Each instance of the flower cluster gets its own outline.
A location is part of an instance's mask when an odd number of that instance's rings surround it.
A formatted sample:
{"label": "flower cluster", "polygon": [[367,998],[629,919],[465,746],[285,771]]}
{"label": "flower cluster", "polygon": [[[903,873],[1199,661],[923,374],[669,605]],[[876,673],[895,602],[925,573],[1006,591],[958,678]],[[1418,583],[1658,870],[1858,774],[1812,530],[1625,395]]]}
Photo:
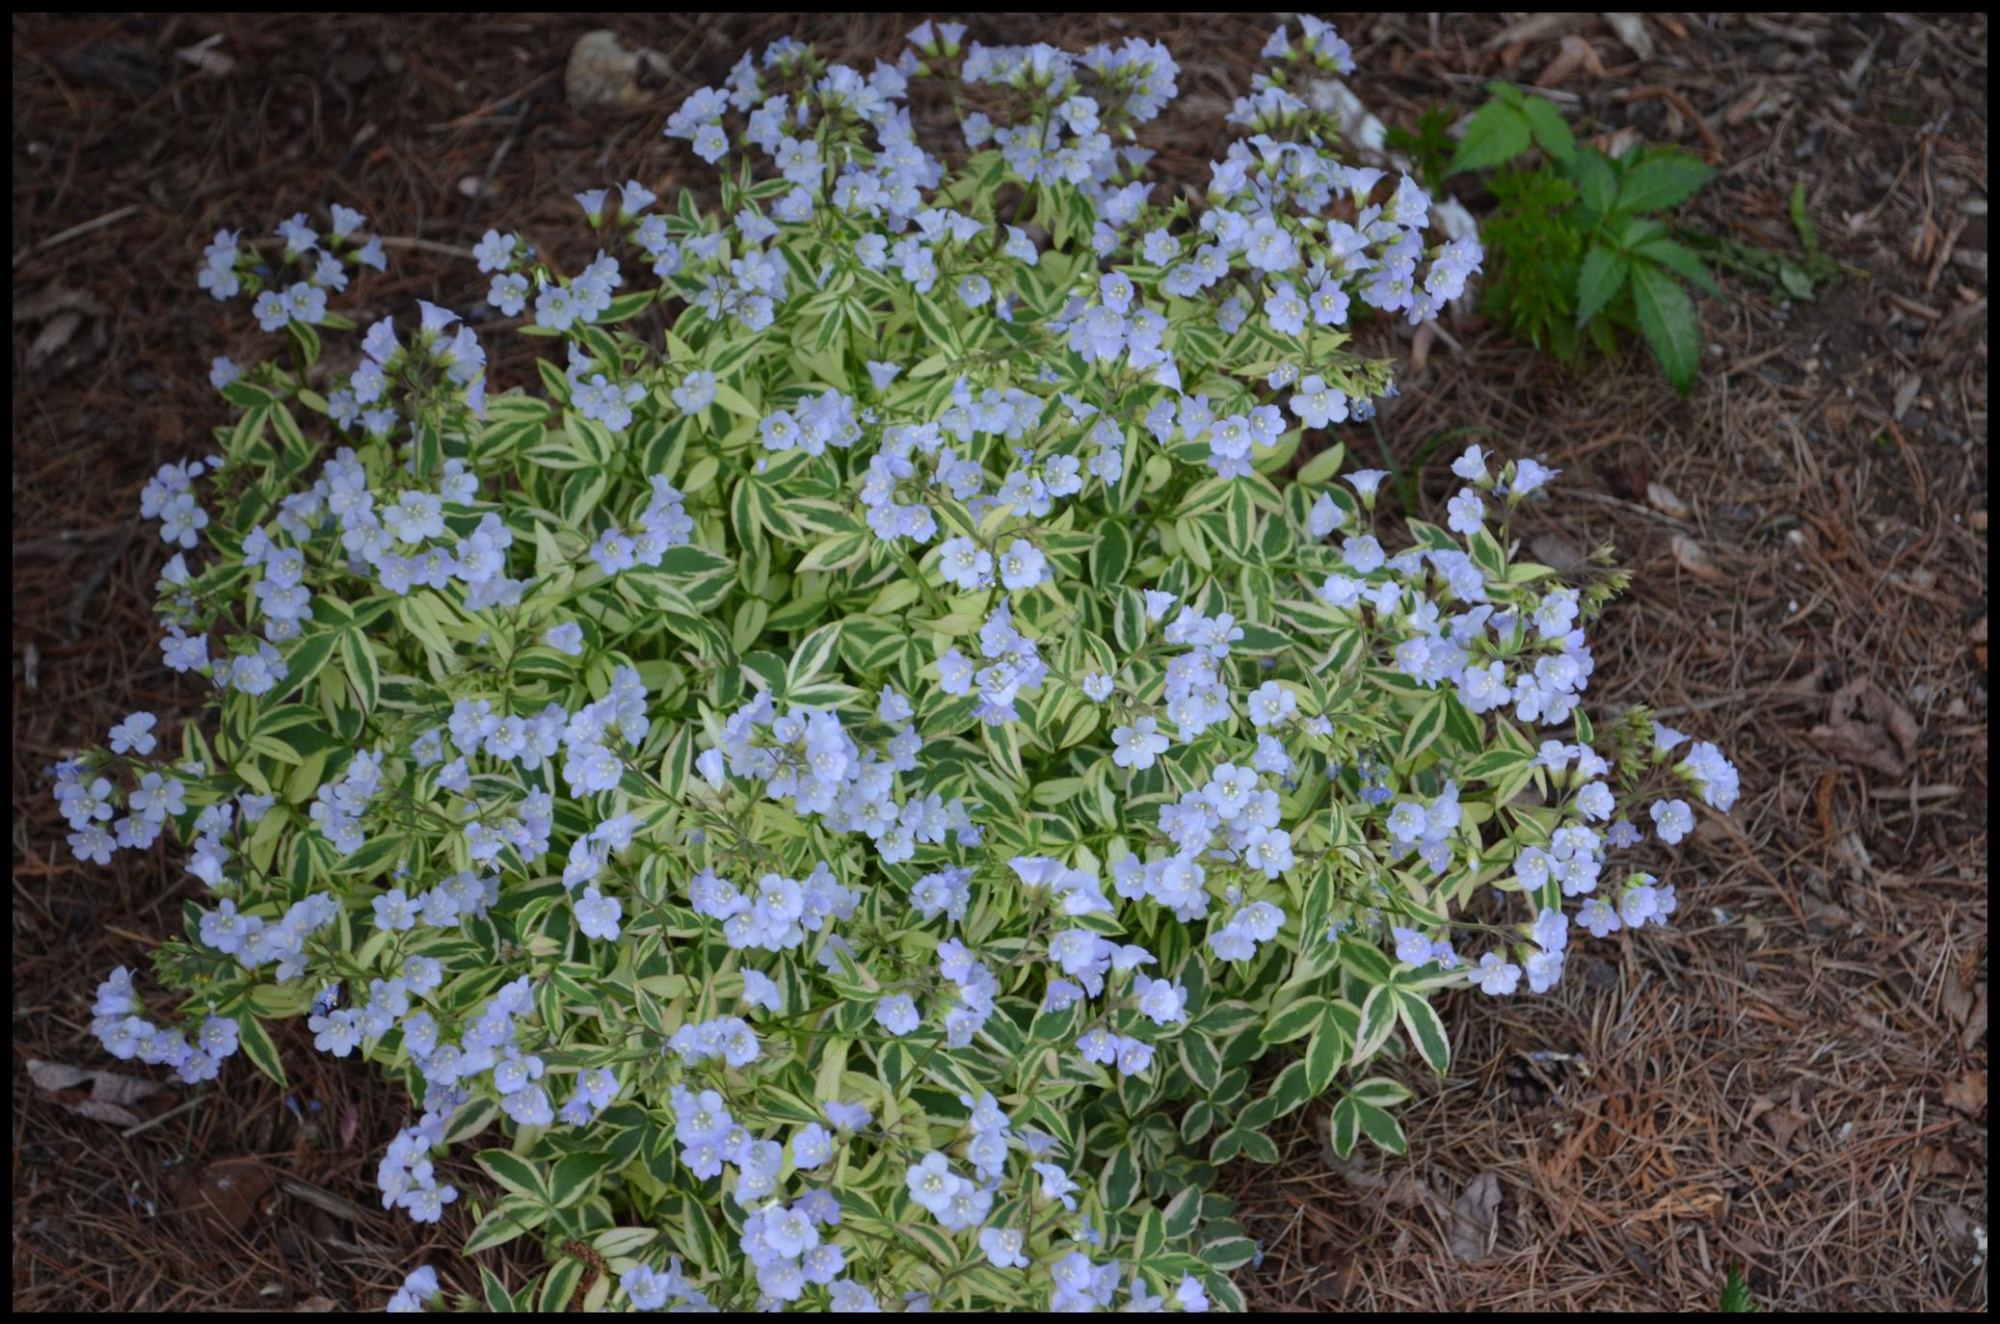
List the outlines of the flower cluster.
{"label": "flower cluster", "polygon": [[204,1015],[195,1031],[193,1043],[183,1031],[159,1027],[139,1014],[144,1008],[135,994],[130,970],[120,966],[98,988],[93,1010],[95,1032],[106,1050],[122,1060],[136,1060],[173,1069],[189,1085],[217,1078],[222,1061],[238,1053],[240,1025],[235,1018],[213,1014]]}
{"label": "flower cluster", "polygon": [[[1241,1307],[1230,1273],[1258,1252],[1208,1178],[1230,1159],[1276,1160],[1269,1124],[1329,1093],[1333,1146],[1403,1146],[1385,1055],[1450,1066],[1439,994],[1538,995],[1557,985],[1570,945],[1672,920],[1666,853],[1740,792],[1724,754],[1637,711],[1593,714],[1591,628],[1624,579],[1597,562],[1569,575],[1515,558],[1514,521],[1559,475],[1540,461],[1465,451],[1440,525],[1378,513],[1385,472],[1349,468],[1341,430],[1395,395],[1391,363],[1360,352],[1395,321],[1431,318],[1479,266],[1476,242],[1436,239],[1421,187],[1339,158],[1336,127],[1289,90],[1299,67],[1346,73],[1353,56],[1330,26],[1305,18],[1298,42],[1280,33],[1200,205],[1159,194],[1137,135],[1177,93],[1175,62],[1160,45],[988,47],[932,22],[867,73],[783,39],[671,110],[666,134],[724,169],[721,208],[665,207],[640,178],[577,195],[596,256],[564,273],[519,233],[487,232],[473,252],[492,307],[549,351],[525,389],[493,383],[475,318],[423,303],[411,324],[342,317],[350,267],[378,267],[383,247],[342,207],[324,241],[304,216],[278,227],[282,258],[218,236],[199,278],[219,299],[247,292],[281,352],[212,374],[234,417],[211,455],[161,469],[141,498],[173,554],[158,590],[165,660],[208,690],[175,746],[148,712],[51,774],[79,859],[177,842],[202,891],[159,971],[188,1029],[156,1026],[122,969],[100,991],[93,1027],[108,1050],[206,1080],[235,1052],[282,1080],[267,1021],[304,1016],[318,1052],[371,1061],[407,1085],[416,1115],[379,1164],[383,1202],[427,1223],[470,1205],[472,1251],[534,1237],[552,1262],[513,1302],[599,1309]],[[962,115],[956,142],[920,146],[908,102],[923,79],[947,81]],[[426,1266],[391,1301],[423,1310],[444,1285]],[[1290,1043],[1294,1059],[1252,1080],[1257,1057]]]}

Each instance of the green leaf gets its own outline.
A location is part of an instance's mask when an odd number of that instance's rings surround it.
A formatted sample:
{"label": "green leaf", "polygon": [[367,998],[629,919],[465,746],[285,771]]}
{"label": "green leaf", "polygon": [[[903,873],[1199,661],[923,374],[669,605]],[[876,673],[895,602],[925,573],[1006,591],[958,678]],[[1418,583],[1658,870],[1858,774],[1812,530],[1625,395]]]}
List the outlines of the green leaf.
{"label": "green leaf", "polygon": [[727,382],[718,382],[716,386],[716,403],[720,404],[726,411],[739,417],[751,420],[760,420],[763,416],[761,411],[737,390]]}
{"label": "green leaf", "polygon": [[1578,201],[1588,220],[1593,221],[1609,212],[1616,198],[1618,187],[1617,173],[1607,157],[1594,149],[1585,149],[1577,152],[1568,169],[1577,189]]}
{"label": "green leaf", "polygon": [[1164,1217],[1158,1209],[1147,1209],[1143,1214],[1135,1241],[1137,1257],[1142,1263],[1156,1258],[1165,1250],[1168,1237]]}
{"label": "green leaf", "polygon": [[259,1021],[254,1016],[243,1015],[238,1018],[238,1032],[239,1046],[254,1065],[269,1078],[282,1088],[290,1088],[274,1043]]}
{"label": "green leaf", "polygon": [[[1698,257],[1681,243],[1662,237],[1650,240],[1634,250],[1634,256],[1653,261],[1666,267],[1714,297],[1722,297],[1722,292]],[[1805,292],[1810,293],[1810,281]]]}
{"label": "green leaf", "polygon": [[1580,328],[1611,302],[1625,283],[1629,274],[1629,262],[1623,254],[1600,245],[1590,248],[1580,269],[1576,298],[1576,325]]}
{"label": "green leaf", "polygon": [[1130,1206],[1137,1193],[1140,1181],[1139,1167],[1137,1157],[1131,1145],[1127,1144],[1118,1147],[1111,1155],[1100,1183],[1100,1191],[1106,1211],[1116,1213]]}
{"label": "green leaf", "polygon": [[507,1292],[502,1279],[490,1269],[483,1265],[479,1269],[482,1291],[488,1309],[496,1313],[517,1313],[511,1295]]}
{"label": "green leaf", "polygon": [[558,1313],[566,1311],[582,1278],[585,1266],[580,1260],[566,1259],[552,1267],[544,1278],[536,1299],[537,1313]]}
{"label": "green leaf", "polygon": [[1275,1142],[1258,1130],[1240,1129],[1237,1133],[1240,1137],[1243,1156],[1251,1161],[1264,1164],[1274,1164],[1279,1162],[1281,1156]]}
{"label": "green leaf", "polygon": [[226,400],[241,407],[252,408],[271,405],[275,399],[269,392],[249,382],[239,380],[231,382],[222,388],[221,393]]}
{"label": "green leaf", "polygon": [[1624,216],[1617,230],[1615,242],[1617,247],[1629,253],[1658,238],[1666,236],[1665,224],[1657,219],[1648,217]]}
{"label": "green leaf", "polygon": [[1397,997],[1398,990],[1389,984],[1372,988],[1363,1002],[1353,1053],[1354,1060],[1357,1065],[1372,1057],[1386,1041],[1398,1022]]}
{"label": "green leaf", "polygon": [[1386,1111],[1368,1104],[1355,1102],[1361,1131],[1379,1148],[1391,1154],[1400,1155],[1407,1153],[1407,1139],[1399,1121]]}
{"label": "green leaf", "polygon": [[605,1257],[637,1256],[643,1247],[651,1244],[659,1235],[656,1230],[650,1228],[620,1227],[598,1234],[592,1241],[592,1248]]}
{"label": "green leaf", "polygon": [[1231,1314],[1244,1314],[1247,1310],[1247,1304],[1240,1288],[1229,1278],[1219,1273],[1210,1273],[1204,1277],[1203,1282],[1212,1304],[1221,1311]]}
{"label": "green leaf", "polygon": [[277,705],[297,693],[323,669],[334,654],[341,637],[340,631],[328,631],[303,636],[285,657],[286,676],[279,690],[264,702]]}
{"label": "green leaf", "polygon": [[1254,1259],[1258,1252],[1257,1244],[1248,1237],[1234,1236],[1210,1241],[1199,1250],[1199,1258],[1211,1268],[1225,1272],[1238,1268]]}
{"label": "green leaf", "polygon": [[800,645],[786,667],[785,692],[789,695],[796,694],[799,689],[828,670],[835,663],[842,625],[839,620],[812,631]]}
{"label": "green leaf", "polygon": [[921,1209],[917,1211],[920,1221],[896,1225],[895,1232],[904,1239],[914,1243],[942,1266],[949,1267],[954,1265],[959,1258],[956,1248],[948,1235],[935,1225]]}
{"label": "green leaf", "polygon": [[1399,765],[1407,765],[1426,749],[1444,729],[1446,714],[1445,703],[1450,691],[1441,691],[1428,698],[1410,719],[1397,750],[1396,760]]}
{"label": "green leaf", "polygon": [[1820,250],[1819,235],[1808,211],[1803,179],[1795,182],[1789,201],[1789,215],[1803,250],[1810,256],[1816,256]]}
{"label": "green leaf", "polygon": [[318,362],[321,351],[321,340],[316,330],[311,325],[295,320],[287,322],[287,330],[303,356],[305,365],[309,368]]}
{"label": "green leaf", "polygon": [[1201,1204],[1201,1194],[1193,1187],[1184,1187],[1170,1200],[1165,1209],[1163,1219],[1163,1229],[1168,1241],[1180,1241],[1192,1234],[1198,1224]]}
{"label": "green leaf", "polygon": [[1353,1085],[1346,1096],[1359,1102],[1386,1109],[1406,1101],[1412,1097],[1411,1091],[1401,1083],[1385,1077],[1370,1077]]}
{"label": "green leaf", "polygon": [[1097,540],[1091,551],[1091,571],[1093,582],[1102,585],[1115,585],[1122,581],[1132,558],[1132,546],[1130,536],[1120,524],[1108,519],[1099,528]]}
{"label": "green leaf", "polygon": [[607,1153],[584,1153],[566,1155],[556,1163],[550,1175],[549,1190],[551,1202],[558,1208],[568,1207],[593,1191],[598,1177],[613,1165],[613,1156]]}
{"label": "green leaf", "polygon": [[1521,109],[1531,126],[1535,142],[1552,158],[1561,164],[1568,165],[1576,156],[1577,146],[1573,133],[1554,104],[1545,97],[1526,95],[1522,98]]}
{"label": "green leaf", "polygon": [[1435,1071],[1441,1075],[1448,1069],[1450,1048],[1449,1040],[1442,1022],[1435,1011],[1421,994],[1407,989],[1399,989],[1396,994],[1398,1016],[1413,1045]]}
{"label": "green leaf", "polygon": [[360,630],[342,630],[338,636],[343,668],[347,673],[357,701],[364,712],[371,712],[380,701],[381,673],[365,633]]}
{"label": "green leaf", "polygon": [[1760,1313],[1762,1308],[1751,1295],[1740,1263],[1731,1263],[1728,1268],[1719,1306],[1720,1313]]}
{"label": "green leaf", "polygon": [[1182,1141],[1191,1146],[1205,1136],[1214,1125],[1216,1114],[1215,1106],[1205,1100],[1196,1100],[1188,1108],[1182,1119],[1180,1133]]}
{"label": "green leaf", "polygon": [[1452,174],[1501,165],[1526,151],[1534,141],[1532,123],[1521,109],[1496,98],[1479,108],[1467,122],[1465,134],[1460,140],[1447,173]]}
{"label": "green leaf", "polygon": [[1649,263],[1637,263],[1632,267],[1631,278],[1634,300],[1641,331],[1660,366],[1677,391],[1684,395],[1690,391],[1698,365],[1699,343],[1699,323],[1693,303],[1681,285],[1666,270]]}
{"label": "green leaf", "polygon": [[1337,1157],[1345,1161],[1352,1153],[1360,1137],[1360,1103],[1351,1095],[1342,1099],[1336,1104],[1329,1117],[1330,1141]]}
{"label": "green leaf", "polygon": [[1307,1063],[1302,1059],[1290,1063],[1278,1076],[1266,1098],[1272,1105],[1274,1117],[1284,1115],[1296,1110],[1310,1100],[1313,1094],[1307,1074]]}
{"label": "green leaf", "polygon": [[1615,210],[1625,213],[1648,213],[1676,206],[1688,200],[1705,184],[1713,172],[1704,162],[1689,154],[1675,152],[1649,157],[1627,171],[1619,189]]}
{"label": "green leaf", "polygon": [[509,1192],[543,1202],[549,1199],[549,1187],[541,1171],[527,1160],[506,1150],[494,1149],[481,1152],[475,1156],[478,1163],[497,1183]]}
{"label": "green leaf", "polygon": [[1345,1058],[1346,1042],[1330,1014],[1309,1043],[1304,1063],[1308,1088],[1312,1095],[1317,1096],[1329,1087]]}
{"label": "green leaf", "polygon": [[1316,1028],[1327,1009],[1327,1000],[1321,996],[1309,996],[1291,1004],[1273,1015],[1262,1030],[1260,1037],[1266,1044],[1278,1044],[1300,1037]]}
{"label": "green leaf", "polygon": [[510,1195],[501,1201],[475,1228],[466,1243],[466,1253],[471,1254],[504,1244],[537,1228],[549,1217],[550,1211],[545,1205],[522,1196]]}
{"label": "green leaf", "polygon": [[1221,1058],[1206,1036],[1195,1034],[1183,1034],[1177,1043],[1179,1058],[1190,1079],[1204,1092],[1212,1092],[1219,1082],[1221,1071]]}
{"label": "green leaf", "polygon": [[270,416],[271,426],[289,450],[296,454],[305,454],[310,446],[288,408],[281,404],[274,407]]}
{"label": "green leaf", "polygon": [[645,309],[654,299],[658,291],[649,289],[614,297],[606,308],[596,316],[594,325],[615,324],[629,319]]}

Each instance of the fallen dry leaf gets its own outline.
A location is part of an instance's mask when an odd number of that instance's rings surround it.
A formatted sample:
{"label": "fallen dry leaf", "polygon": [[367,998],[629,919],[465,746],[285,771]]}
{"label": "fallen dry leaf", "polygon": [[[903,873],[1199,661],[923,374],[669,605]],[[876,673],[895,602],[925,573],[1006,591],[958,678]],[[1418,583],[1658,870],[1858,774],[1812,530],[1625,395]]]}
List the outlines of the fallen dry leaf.
{"label": "fallen dry leaf", "polygon": [[1605,69],[1595,50],[1587,40],[1575,33],[1563,35],[1559,51],[1536,80],[1536,87],[1553,88],[1561,86],[1582,69],[1601,79]]}
{"label": "fallen dry leaf", "polygon": [[636,106],[658,95],[669,82],[669,64],[665,56],[651,48],[626,49],[615,32],[604,29],[585,33],[576,40],[565,70],[565,92],[572,106],[581,109],[603,106]]}
{"label": "fallen dry leaf", "polygon": [[1963,1176],[1970,1170],[1970,1166],[1965,1159],[1949,1146],[1938,1144],[1927,1144],[1919,1147],[1912,1161],[1912,1172],[1918,1176],[1941,1176],[1950,1177]]}
{"label": "fallen dry leaf", "polygon": [[1750,1118],[1753,1122],[1761,1120],[1772,1136],[1780,1151],[1789,1151],[1794,1136],[1808,1119],[1804,1115],[1768,1096],[1758,1096],[1752,1103]]}
{"label": "fallen dry leaf", "polygon": [[1893,400],[1892,415],[1895,421],[1901,423],[1921,390],[1923,383],[1921,375],[1911,374],[1900,383]]}
{"label": "fallen dry leaf", "polygon": [[324,1212],[349,1223],[361,1224],[367,1217],[366,1213],[351,1202],[303,1181],[288,1176],[278,1178],[278,1185],[284,1192]]}
{"label": "fallen dry leaf", "polygon": [[1676,561],[1682,569],[1698,578],[1711,582],[1720,582],[1724,577],[1706,551],[1689,536],[1676,533],[1670,541]]}
{"label": "fallen dry leaf", "polygon": [[11,320],[13,324],[44,321],[62,312],[71,311],[99,318],[109,312],[105,304],[90,292],[53,286],[30,296],[15,299],[11,306]]}
{"label": "fallen dry leaf", "polygon": [[1976,971],[1963,969],[1958,978],[1948,979],[1943,982],[1940,995],[1941,1008],[1954,1024],[1963,1027],[1966,1023],[1973,1006],[1975,986],[1971,981]]}
{"label": "fallen dry leaf", "polygon": [[1957,1081],[1947,1082],[1942,1089],[1942,1100],[1951,1109],[1972,1117],[1985,1109],[1987,1102],[1987,1075],[1982,1072],[1967,1072]]}
{"label": "fallen dry leaf", "polygon": [[1468,1263],[1490,1258],[1497,1238],[1497,1216],[1502,1197],[1501,1187],[1495,1174],[1486,1171],[1474,1178],[1452,1207],[1447,1228],[1447,1246],[1454,1258]]}
{"label": "fallen dry leaf", "polygon": [[1644,141],[1643,135],[1631,125],[1623,125],[1609,132],[1596,134],[1585,140],[1586,144],[1595,148],[1614,158],[1620,156],[1632,147]]}
{"label": "fallen dry leaf", "polygon": [[82,318],[74,312],[64,312],[51,319],[30,344],[27,359],[30,371],[37,371],[68,346],[77,331],[83,324]]}
{"label": "fallen dry leaf", "polygon": [[1574,540],[1561,533],[1552,531],[1535,535],[1530,541],[1529,550],[1538,561],[1561,573],[1566,573],[1585,565],[1586,555]]}
{"label": "fallen dry leaf", "polygon": [[1655,51],[1654,42],[1639,13],[1606,13],[1601,16],[1622,43],[1640,60],[1650,59]]}
{"label": "fallen dry leaf", "polygon": [[1660,512],[1676,519],[1687,520],[1692,517],[1692,511],[1672,489],[1657,481],[1647,483],[1646,492],[1648,503]]}
{"label": "fallen dry leaf", "polygon": [[171,1089],[157,1081],[113,1072],[93,1070],[30,1059],[28,1066],[31,1080],[44,1096],[75,1114],[120,1127],[135,1127],[166,1111],[174,1103]]}
{"label": "fallen dry leaf", "polygon": [[1516,21],[1487,40],[1486,47],[1492,49],[1520,44],[1532,44],[1545,41],[1582,24],[1585,20],[1584,15],[1555,12],[1533,13]]}
{"label": "fallen dry leaf", "polygon": [[[89,291],[53,287],[13,302],[12,323],[39,322],[45,323],[29,345],[26,361],[30,372],[67,372],[102,346],[106,337],[102,322],[109,309]],[[79,331],[89,330],[79,339]]]}
{"label": "fallen dry leaf", "polygon": [[1426,322],[1418,330],[1413,339],[1411,349],[1411,375],[1420,374],[1426,366],[1431,349],[1436,337],[1435,322]]}
{"label": "fallen dry leaf", "polygon": [[1946,1205],[1940,1209],[1940,1219],[1948,1236],[1954,1241],[1979,1245],[1984,1250],[1985,1232],[1983,1220],[1962,1206]]}
{"label": "fallen dry leaf", "polygon": [[1358,1152],[1343,1160],[1334,1154],[1329,1143],[1322,1146],[1322,1157],[1329,1167],[1358,1189],[1377,1193],[1378,1198],[1392,1205],[1408,1208],[1421,1208],[1434,1204],[1435,1200],[1426,1183],[1409,1172],[1407,1167],[1399,1165],[1393,1173],[1383,1171],[1381,1166]]}
{"label": "fallen dry leaf", "polygon": [[224,34],[215,34],[195,44],[177,49],[175,53],[178,58],[198,68],[213,77],[224,77],[233,71],[235,64],[233,57],[217,49],[225,39]]}
{"label": "fallen dry leaf", "polygon": [[259,1161],[246,1158],[230,1158],[204,1164],[191,1172],[185,1167],[172,1170],[166,1182],[178,1208],[223,1237],[243,1230],[259,1212],[259,1201],[272,1190],[274,1183],[270,1174]]}
{"label": "fallen dry leaf", "polygon": [[1636,1216],[1635,1221],[1667,1217],[1696,1217],[1715,1222],[1726,1209],[1728,1201],[1726,1193],[1718,1189],[1687,1185],[1660,1197],[1646,1212]]}
{"label": "fallen dry leaf", "polygon": [[1902,777],[1917,759],[1920,728],[1909,712],[1865,677],[1843,686],[1830,699],[1828,722],[1807,732],[1810,739],[1824,751],[1847,761],[1895,777]]}
{"label": "fallen dry leaf", "polygon": [[1749,120],[1769,118],[1778,114],[1794,99],[1789,91],[1775,85],[1769,80],[1760,78],[1723,113],[1723,120],[1728,126],[1735,127]]}
{"label": "fallen dry leaf", "polygon": [[1977,987],[1974,999],[1960,1034],[1961,1051],[1971,1053],[1975,1045],[1985,1038],[1987,1029],[1987,985],[1983,983]]}

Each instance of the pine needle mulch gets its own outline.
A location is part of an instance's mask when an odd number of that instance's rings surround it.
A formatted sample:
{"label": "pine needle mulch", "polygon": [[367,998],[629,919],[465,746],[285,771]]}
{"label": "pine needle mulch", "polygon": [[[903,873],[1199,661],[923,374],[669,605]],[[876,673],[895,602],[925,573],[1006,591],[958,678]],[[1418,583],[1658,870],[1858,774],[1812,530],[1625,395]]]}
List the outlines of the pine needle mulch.
{"label": "pine needle mulch", "polygon": [[[1732,819],[1706,819],[1672,863],[1683,905],[1673,930],[1583,946],[1552,996],[1448,999],[1457,1057],[1443,1082],[1410,1073],[1409,1160],[1327,1153],[1321,1105],[1284,1119],[1280,1164],[1224,1171],[1264,1257],[1241,1277],[1262,1309],[1714,1309],[1732,1263],[1773,1309],[1983,1310],[1987,1302],[1987,22],[1873,15],[1648,19],[1633,33],[1589,15],[1348,18],[1362,100],[1389,124],[1410,126],[1431,102],[1467,110],[1492,76],[1550,87],[1575,123],[1701,150],[1720,171],[1689,219],[1711,232],[1770,251],[1796,248],[1786,204],[1799,181],[1829,253],[1860,273],[1788,308],[1757,282],[1731,278],[1731,302],[1705,301],[1703,373],[1690,399],[1674,397],[1641,351],[1570,374],[1469,312],[1387,350],[1409,358],[1399,403],[1348,445],[1410,476],[1419,517],[1435,518],[1452,489],[1444,461],[1471,438],[1567,471],[1523,535],[1537,559],[1568,565],[1611,542],[1636,585],[1595,631],[1599,706],[1644,702],[1738,758],[1746,794]],[[428,297],[463,308],[480,302],[464,251],[490,223],[588,258],[567,194],[634,175],[661,190],[702,176],[660,127],[685,90],[718,80],[743,47],[794,31],[839,54],[891,54],[904,24],[877,17],[599,18],[555,17],[14,17],[13,645],[14,1298],[19,1311],[375,1308],[416,1262],[449,1263],[464,1211],[429,1230],[381,1211],[372,1167],[408,1109],[395,1090],[289,1036],[290,1093],[234,1068],[219,1087],[152,1094],[116,1123],[74,1111],[85,1090],[37,1091],[28,1061],[111,1069],[87,1031],[92,986],[115,964],[143,965],[197,887],[164,851],[99,870],[71,860],[43,770],[136,707],[184,721],[200,695],[161,667],[147,605],[165,553],[136,515],[138,488],[160,463],[206,450],[209,356],[255,353],[241,308],[217,309],[191,280],[209,234],[345,201],[397,242],[364,316]],[[1149,139],[1168,178],[1196,183],[1230,137],[1222,118],[1255,64],[1268,19],[1174,16],[974,19],[985,41],[1155,36],[1182,61],[1182,98]],[[668,54],[667,86],[645,107],[579,113],[563,97],[562,64],[576,36],[600,25]],[[494,344],[503,385],[525,359]]]}

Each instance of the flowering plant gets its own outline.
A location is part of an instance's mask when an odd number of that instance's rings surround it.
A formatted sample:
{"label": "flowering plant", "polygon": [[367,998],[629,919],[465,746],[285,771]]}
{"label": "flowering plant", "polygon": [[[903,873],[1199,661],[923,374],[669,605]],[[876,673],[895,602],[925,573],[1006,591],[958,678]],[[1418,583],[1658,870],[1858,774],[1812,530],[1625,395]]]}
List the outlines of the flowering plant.
{"label": "flowering plant", "polygon": [[[1736,775],[1719,752],[1630,714],[1599,730],[1579,706],[1593,669],[1583,630],[1623,581],[1594,568],[1580,584],[1511,558],[1510,520],[1555,474],[1467,450],[1445,528],[1409,521],[1412,546],[1391,552],[1376,529],[1378,470],[1347,473],[1331,431],[1391,392],[1389,366],[1352,348],[1362,316],[1430,317],[1479,264],[1476,243],[1428,244],[1422,189],[1337,160],[1287,71],[1352,69],[1334,30],[1311,19],[1230,117],[1253,131],[1216,165],[1204,207],[1154,198],[1132,135],[1174,96],[1175,64],[1160,46],[989,48],[927,23],[898,62],[864,75],[787,40],[686,101],[667,128],[723,170],[720,211],[662,210],[641,182],[578,197],[604,249],[566,276],[515,235],[489,232],[475,250],[492,306],[550,344],[536,392],[489,390],[480,336],[444,307],[372,323],[338,371],[322,363],[323,333],[359,331],[327,305],[382,249],[344,207],[324,237],[295,216],[263,254],[226,232],[210,246],[200,282],[220,299],[246,293],[282,353],[213,375],[236,414],[210,458],[164,467],[143,496],[174,553],[160,588],[167,664],[212,681],[211,720],[186,724],[175,756],[142,712],[56,775],[77,855],[100,862],[171,833],[209,894],[156,962],[185,1030],[150,1021],[128,970],[102,985],[94,1024],[107,1050],[208,1080],[236,1053],[283,1082],[268,1020],[305,1015],[321,1052],[362,1055],[407,1085],[421,1112],[380,1162],[382,1200],[428,1222],[460,1195],[435,1162],[467,1144],[492,1182],[467,1251],[536,1237],[551,1267],[517,1292],[480,1270],[491,1307],[1241,1307],[1228,1274],[1257,1253],[1211,1178],[1231,1158],[1276,1161],[1267,1124],[1333,1089],[1332,1143],[1402,1151],[1401,1084],[1370,1069],[1411,1052],[1442,1073],[1450,1047],[1432,995],[1469,983],[1496,997],[1554,985],[1575,923],[1599,938],[1671,915],[1674,888],[1607,861],[1644,835],[1618,809],[1642,799],[1668,845],[1693,821],[1673,785],[1726,810]],[[929,79],[952,90],[966,149],[954,167],[917,145],[906,101]],[[425,1266],[391,1304],[418,1310],[442,1290]]]}

